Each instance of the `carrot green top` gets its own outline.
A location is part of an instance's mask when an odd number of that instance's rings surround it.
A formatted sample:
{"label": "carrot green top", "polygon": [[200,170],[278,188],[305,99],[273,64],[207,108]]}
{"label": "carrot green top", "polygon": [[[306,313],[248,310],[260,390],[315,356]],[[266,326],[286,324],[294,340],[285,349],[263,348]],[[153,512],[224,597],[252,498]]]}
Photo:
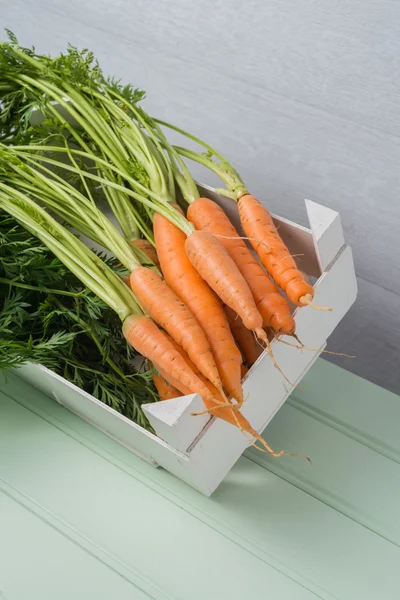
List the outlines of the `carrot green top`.
{"label": "carrot green top", "polygon": [[142,311],[130,289],[123,282],[102,260],[74,235],[59,223],[40,206],[26,195],[4,183],[0,182],[0,208],[14,217],[28,230],[46,245],[80,281],[117,313],[123,322],[130,314],[142,314]]}
{"label": "carrot green top", "polygon": [[[15,137],[20,137],[21,147],[24,141],[30,144],[25,147],[38,152],[48,151],[52,142],[67,138],[70,148],[80,148],[74,155],[93,161],[98,180],[127,240],[137,239],[139,229],[153,243],[151,231],[140,218],[140,214],[133,204],[132,199],[141,205],[151,218],[152,211],[158,211],[188,234],[194,229],[171,204],[175,200],[174,175],[178,170],[172,157],[183,163],[176,151],[172,148],[165,154],[161,141],[163,136],[154,134],[157,126],[151,127],[146,119],[146,113],[135,106],[143,93],[104,77],[92,54],[85,50],[81,52],[72,47],[55,59],[37,54],[32,50],[20,47],[14,38],[8,43],[0,43],[0,68],[2,83],[0,95],[3,106],[3,121]],[[44,119],[40,126],[31,126],[32,110],[40,111]],[[91,172],[91,176],[94,181],[96,176]]]}

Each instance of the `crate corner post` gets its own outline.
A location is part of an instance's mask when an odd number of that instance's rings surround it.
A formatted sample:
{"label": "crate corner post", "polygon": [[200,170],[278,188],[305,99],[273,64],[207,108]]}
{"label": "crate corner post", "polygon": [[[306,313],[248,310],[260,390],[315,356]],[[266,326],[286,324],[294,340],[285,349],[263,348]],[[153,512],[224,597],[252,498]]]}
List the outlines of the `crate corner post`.
{"label": "crate corner post", "polygon": [[195,415],[204,411],[204,404],[200,395],[196,394],[179,397],[169,400],[156,402],[142,406],[144,412],[157,435],[161,439],[177,450],[185,452],[198,436],[210,419],[210,415],[207,413]]}
{"label": "crate corner post", "polygon": [[345,244],[344,234],[339,213],[325,206],[305,198],[305,204],[318,262],[321,272],[324,272],[328,266],[335,258]]}

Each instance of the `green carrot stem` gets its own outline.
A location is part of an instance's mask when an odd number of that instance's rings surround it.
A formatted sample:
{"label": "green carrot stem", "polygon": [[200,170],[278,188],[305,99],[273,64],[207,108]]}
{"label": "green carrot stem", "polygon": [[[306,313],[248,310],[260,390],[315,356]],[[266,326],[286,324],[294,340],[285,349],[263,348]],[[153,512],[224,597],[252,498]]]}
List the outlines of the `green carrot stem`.
{"label": "green carrot stem", "polygon": [[[81,174],[79,167],[75,167],[87,190],[88,198],[41,164],[37,165],[36,170],[24,164],[20,168],[10,160],[9,165],[16,172],[15,183],[15,188],[22,187],[20,182],[29,181],[23,185],[25,191],[32,193],[42,202],[80,231],[110,250],[130,272],[141,266],[129,243],[124,239],[112,224],[95,205],[85,179]],[[44,175],[37,170],[38,168],[44,170],[48,176]],[[37,189],[43,191],[43,195],[38,194]]]}
{"label": "green carrot stem", "polygon": [[159,124],[173,130],[194,141],[198,144],[202,146],[212,155],[214,155],[218,158],[223,162],[225,161],[225,158],[211,146],[207,143],[199,138],[181,128],[178,127],[172,124],[160,119],[154,118],[154,121]]}
{"label": "green carrot stem", "polygon": [[[102,94],[95,92],[96,97],[104,103],[106,103],[110,111],[118,110],[119,116],[124,120],[125,124],[135,131],[137,135],[142,135],[141,139],[150,147],[150,153],[157,164],[163,172],[163,179],[168,191],[167,196],[174,202],[175,196],[173,167],[172,163],[168,161],[163,152],[163,149],[158,138],[153,131],[154,127],[150,126],[146,119],[142,116],[141,112],[136,107],[117,92],[110,88],[105,89],[106,97]],[[113,101],[108,98],[108,95],[118,100],[118,102],[128,110],[132,112],[139,123],[146,131],[150,138],[143,136],[138,128],[125,112],[116,105]]]}
{"label": "green carrot stem", "polygon": [[[51,83],[40,80],[35,80],[27,75],[21,75],[20,79],[22,83],[28,84],[33,87],[48,95],[70,114],[82,129],[87,132],[101,150],[120,168],[124,168],[124,162],[129,162],[129,157],[123,145],[113,133],[113,131],[86,100],[81,94],[76,93],[74,89],[66,84],[64,85],[69,96],[69,101],[66,100],[61,90]],[[77,132],[75,128],[70,125],[55,106],[49,103],[48,107],[52,114],[57,117],[73,136],[83,149],[90,152],[90,148],[88,146]],[[129,237],[137,236],[138,230],[134,219],[123,219],[120,215],[120,222],[124,223],[125,233],[128,222],[130,226],[129,233]],[[97,134],[100,130],[101,135]]]}
{"label": "green carrot stem", "polygon": [[[161,214],[183,231],[186,235],[190,235],[194,230],[193,225],[187,221],[187,219],[164,199],[159,197],[127,174],[123,173],[116,167],[97,157],[93,156],[93,160],[101,165],[104,165],[127,180],[129,184],[139,190],[141,193],[136,192],[129,188],[89,172],[85,171],[80,171],[84,176],[128,195],[144,205],[148,206],[152,210]],[[25,159],[33,162],[40,161],[58,166],[60,162],[40,155],[30,156],[26,156]],[[63,168],[71,172],[77,173],[77,168],[63,163]],[[59,147],[55,147],[54,151],[63,151]],[[73,151],[78,154],[85,155],[85,153],[78,151]],[[145,197],[143,193],[147,194],[152,200]],[[18,153],[18,147],[13,149]],[[40,146],[37,148],[44,150]]]}
{"label": "green carrot stem", "polygon": [[43,209],[28,197],[4,184],[0,183],[0,205],[3,209],[14,217],[45,244],[85,286],[89,288],[111,308],[116,312],[123,322],[131,314],[143,314],[133,295],[127,287],[114,272],[110,269],[91,251],[77,238],[54,219]]}
{"label": "green carrot stem", "polygon": [[[227,190],[221,189],[216,190],[221,194],[231,198],[237,200],[243,195],[247,193],[246,187],[238,172],[234,168],[226,159],[225,157],[204,141],[190,133],[178,127],[160,119],[154,119],[155,122],[179,133],[195,142],[207,150],[207,155],[202,154],[194,151],[177,146],[173,146],[180,155],[202,164],[217,174],[227,187]],[[218,158],[219,162],[213,160],[213,156]]]}
{"label": "green carrot stem", "polygon": [[204,155],[188,149],[177,146],[174,147],[180,155],[190,159],[203,165],[214,172],[223,182],[227,188],[217,188],[217,192],[236,201],[240,199],[244,194],[248,193],[245,185],[239,174],[237,172],[228,162],[217,162]]}

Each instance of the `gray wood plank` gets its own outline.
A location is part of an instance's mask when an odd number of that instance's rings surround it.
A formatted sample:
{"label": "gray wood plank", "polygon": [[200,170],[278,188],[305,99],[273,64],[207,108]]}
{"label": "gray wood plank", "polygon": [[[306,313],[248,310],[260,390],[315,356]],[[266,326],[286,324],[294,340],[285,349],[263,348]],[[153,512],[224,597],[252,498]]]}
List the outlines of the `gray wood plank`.
{"label": "gray wood plank", "polygon": [[205,0],[194,3],[176,0],[172,2],[138,0],[134,2],[98,0],[82,4],[77,0],[66,3],[61,0],[40,0],[34,4],[73,19],[90,27],[95,38],[95,30],[128,40],[144,53],[156,51],[163,55],[180,59],[195,69],[202,66],[219,75],[223,74],[237,81],[239,86],[251,86],[290,98],[373,128],[379,128],[390,134],[400,134],[399,102],[400,92],[394,73],[400,69],[400,40],[398,34],[400,15],[400,5],[394,0],[342,3],[333,3],[328,0],[315,1],[303,0],[297,1],[295,10],[290,0],[274,0],[261,4],[256,0],[244,3],[239,0],[224,3]]}
{"label": "gray wood plank", "polygon": [[[19,35],[23,43],[36,45],[40,51],[55,52],[64,49],[68,42],[95,50],[106,72],[120,76],[148,90],[147,107],[160,116],[175,121],[205,137],[231,158],[251,187],[273,211],[306,225],[304,196],[321,202],[341,212],[347,241],[353,246],[360,283],[359,301],[331,339],[333,349],[357,354],[357,361],[334,359],[337,363],[394,391],[400,392],[400,377],[396,372],[396,355],[400,348],[400,326],[395,312],[400,304],[400,255],[397,238],[400,227],[399,195],[400,183],[400,110],[398,81],[400,4],[392,0],[344,3],[319,2],[276,0],[266,3],[247,2],[214,3],[209,0],[190,3],[179,0],[165,2],[125,1],[68,2],[41,0],[32,4],[19,0],[2,3],[3,23]],[[194,175],[213,184],[215,179],[194,166]]]}

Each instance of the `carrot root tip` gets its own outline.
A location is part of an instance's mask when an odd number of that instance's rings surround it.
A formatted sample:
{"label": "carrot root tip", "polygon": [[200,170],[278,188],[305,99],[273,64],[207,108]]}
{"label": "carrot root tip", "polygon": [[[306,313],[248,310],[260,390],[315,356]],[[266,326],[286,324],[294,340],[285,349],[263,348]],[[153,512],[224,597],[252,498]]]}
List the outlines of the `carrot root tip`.
{"label": "carrot root tip", "polygon": [[299,298],[299,304],[302,306],[309,306],[317,310],[328,311],[332,311],[332,307],[324,307],[318,306],[313,303],[313,298],[311,294],[307,294]]}
{"label": "carrot root tip", "polygon": [[291,337],[292,337],[301,345],[299,346],[304,346],[304,345],[299,338],[294,332],[292,335],[291,333]]}
{"label": "carrot root tip", "polygon": [[260,339],[265,343],[268,343],[268,340],[266,332],[261,328],[256,328],[255,331],[256,336]]}

